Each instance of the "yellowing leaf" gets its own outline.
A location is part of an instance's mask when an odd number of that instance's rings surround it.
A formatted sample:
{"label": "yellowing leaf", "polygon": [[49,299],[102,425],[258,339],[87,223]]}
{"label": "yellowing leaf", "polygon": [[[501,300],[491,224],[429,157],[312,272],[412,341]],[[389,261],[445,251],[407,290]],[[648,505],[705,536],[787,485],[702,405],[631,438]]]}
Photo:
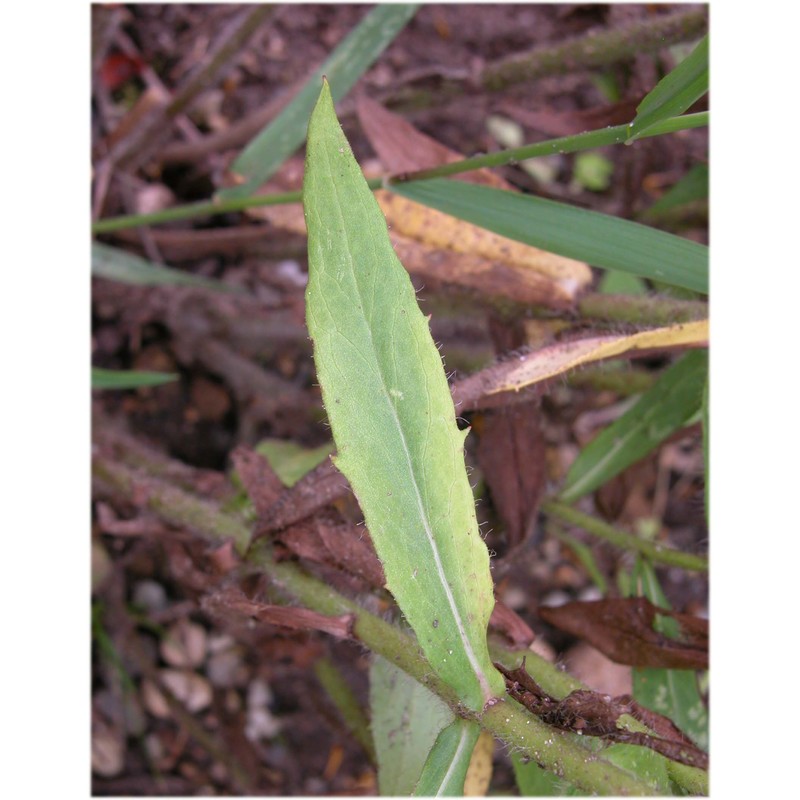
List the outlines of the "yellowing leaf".
{"label": "yellowing leaf", "polygon": [[585,364],[615,357],[626,354],[665,349],[706,346],[708,342],[708,319],[644,331],[630,335],[602,336],[557,343],[510,361],[505,361],[487,368],[458,383],[453,390],[455,404],[471,404],[480,398],[507,391],[518,391],[526,387],[555,377]]}

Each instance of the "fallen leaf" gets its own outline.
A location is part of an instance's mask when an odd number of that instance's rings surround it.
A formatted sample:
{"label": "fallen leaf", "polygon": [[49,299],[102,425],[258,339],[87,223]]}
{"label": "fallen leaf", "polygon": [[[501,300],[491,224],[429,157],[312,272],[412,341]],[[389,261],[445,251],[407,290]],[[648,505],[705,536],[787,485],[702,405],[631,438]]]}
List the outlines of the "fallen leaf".
{"label": "fallen leaf", "polygon": [[490,619],[490,624],[494,630],[501,632],[509,639],[514,647],[527,648],[536,640],[536,634],[520,616],[500,600],[496,600]]}
{"label": "fallen leaf", "polygon": [[[411,172],[463,160],[464,156],[418,130],[403,117],[390,111],[363,94],[357,101],[357,114],[363,130],[379,158],[385,170],[391,173]],[[484,168],[455,176],[461,180],[506,189],[511,187],[506,181],[488,169]]]}
{"label": "fallen leaf", "polygon": [[318,630],[339,638],[353,638],[352,628],[355,617],[351,614],[335,616],[327,616],[305,608],[271,605],[251,600],[239,590],[231,588],[203,597],[202,609],[223,614],[232,612],[270,624],[300,630]]}
{"label": "fallen leaf", "polygon": [[244,445],[238,445],[231,454],[232,464],[243,484],[254,506],[259,517],[265,516],[284,491],[284,486],[280,479],[270,465],[266,457]]}
{"label": "fallen leaf", "polygon": [[490,492],[494,508],[505,527],[507,545],[510,549],[523,542],[532,530],[544,484],[545,456],[544,439],[541,431],[539,401],[534,401],[487,411],[479,436],[477,454],[482,471]]}
{"label": "fallen leaf", "polygon": [[[588,642],[615,662],[640,667],[655,667],[671,669],[708,669],[708,623],[704,619],[659,608],[643,597],[567,603],[557,607],[540,606],[537,613],[546,622]],[[653,626],[657,615],[667,616],[676,620],[681,626],[681,639],[671,639],[656,631]]]}

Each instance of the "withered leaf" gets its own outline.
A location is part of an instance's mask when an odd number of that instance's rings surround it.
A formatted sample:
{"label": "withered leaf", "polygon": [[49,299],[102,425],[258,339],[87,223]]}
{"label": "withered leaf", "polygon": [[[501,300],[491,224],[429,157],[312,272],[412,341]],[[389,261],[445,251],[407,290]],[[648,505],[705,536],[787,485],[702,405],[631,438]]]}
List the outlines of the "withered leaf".
{"label": "withered leaf", "polygon": [[[552,625],[587,641],[613,661],[634,666],[674,669],[708,669],[708,622],[700,618],[659,608],[645,598],[636,598],[573,602],[557,607],[539,607],[538,612],[542,619]],[[654,630],[656,614],[674,618],[681,625],[681,639],[671,639]]]}
{"label": "withered leaf", "polygon": [[290,489],[285,490],[259,521],[254,538],[258,538],[286,527],[310,516],[335,500],[347,494],[350,490],[346,479],[336,468],[330,460],[326,460],[305,475]]}
{"label": "withered leaf", "polygon": [[[560,730],[600,738],[608,742],[632,744],[647,747],[672,760],[691,766],[708,769],[708,755],[693,744],[691,740],[666,717],[640,705],[628,694],[613,698],[590,690],[576,690],[559,700],[546,693],[526,670],[524,658],[520,668],[510,670],[495,662],[495,667],[504,675],[509,695],[548,725]],[[627,714],[650,728],[656,735],[630,731],[621,726],[620,718]]]}
{"label": "withered leaf", "polygon": [[356,616],[349,614],[334,616],[327,616],[309,609],[265,604],[251,600],[239,590],[231,588],[203,598],[202,607],[209,612],[230,616],[231,612],[270,624],[300,630],[318,630],[339,638],[353,638],[353,624]]}
{"label": "withered leaf", "polygon": [[501,601],[497,600],[490,618],[490,626],[505,635],[515,647],[526,648],[535,640],[536,636],[534,632],[520,616]]}
{"label": "withered leaf", "polygon": [[[410,172],[462,160],[464,156],[418,130],[403,117],[389,110],[362,94],[357,101],[357,112],[361,126],[385,169],[393,173]],[[459,179],[499,188],[510,188],[509,184],[490,170],[484,168],[455,177]]]}
{"label": "withered leaf", "polygon": [[486,413],[478,442],[477,456],[490,492],[494,507],[505,528],[508,547],[512,548],[522,543],[532,530],[544,484],[544,441],[540,425],[540,410],[538,400],[491,410]]}
{"label": "withered leaf", "polygon": [[265,516],[284,491],[284,486],[265,457],[243,444],[234,449],[231,455],[232,462],[254,506],[259,517]]}

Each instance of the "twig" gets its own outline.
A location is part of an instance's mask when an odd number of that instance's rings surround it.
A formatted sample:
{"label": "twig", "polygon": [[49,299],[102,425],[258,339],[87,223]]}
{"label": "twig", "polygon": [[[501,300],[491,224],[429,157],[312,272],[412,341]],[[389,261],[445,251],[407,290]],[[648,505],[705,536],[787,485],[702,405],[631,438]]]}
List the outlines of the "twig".
{"label": "twig", "polygon": [[673,44],[693,39],[702,35],[708,29],[708,15],[705,9],[683,11],[638,22],[622,28],[595,32],[563,42],[553,46],[537,48],[529,53],[515,54],[497,63],[489,64],[480,77],[480,83],[484,88],[496,91],[516,83],[534,80],[541,77],[561,74],[608,65],[636,55],[660,50]]}

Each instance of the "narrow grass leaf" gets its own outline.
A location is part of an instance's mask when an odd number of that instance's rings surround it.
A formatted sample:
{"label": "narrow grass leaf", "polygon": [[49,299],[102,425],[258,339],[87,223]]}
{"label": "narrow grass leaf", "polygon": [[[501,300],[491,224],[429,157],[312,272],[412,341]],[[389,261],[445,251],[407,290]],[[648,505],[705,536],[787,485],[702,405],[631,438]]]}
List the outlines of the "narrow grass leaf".
{"label": "narrow grass leaf", "polygon": [[386,189],[512,239],[597,266],[626,272],[704,293],[708,292],[708,248],[692,241],[631,221],[528,195],[457,181],[436,179],[403,183],[388,183]]}
{"label": "narrow grass leaf", "polygon": [[318,379],[338,452],[335,463],[348,479],[361,505],[374,546],[383,565],[388,587],[416,635],[434,671],[455,690],[466,707],[478,712],[489,699],[504,694],[505,682],[493,666],[487,649],[486,630],[494,602],[488,552],[478,530],[473,497],[464,465],[463,443],[442,363],[408,275],[393,251],[384,219],[336,119],[329,86],[326,81],[310,121],[303,195],[308,234],[309,280],[306,297],[308,326],[313,342]]}
{"label": "narrow grass leaf", "polygon": [[370,669],[370,687],[369,694],[371,726],[378,767],[378,788],[381,796],[410,796],[421,776],[424,764],[440,731],[454,720],[454,715],[448,706],[427,688],[384,658],[375,656]]}
{"label": "narrow grass leaf", "polygon": [[222,201],[249,196],[276,172],[281,165],[303,142],[306,135],[307,121],[316,101],[322,77],[326,75],[332,87],[334,103],[345,96],[359,78],[374,62],[414,15],[419,4],[381,4],[370,11],[361,22],[336,48],[320,67],[312,74],[303,88],[281,114],[252,140],[233,163],[231,169],[242,181],[239,185],[220,191],[216,198]]}
{"label": "narrow grass leaf", "polygon": [[222,282],[196,276],[188,273],[162,266],[130,253],[98,242],[93,242],[91,251],[93,276],[130,284],[142,285],[182,284],[224,291],[236,291]]}
{"label": "narrow grass leaf", "polygon": [[450,796],[463,796],[465,779],[475,745],[480,734],[480,726],[475,722],[457,718],[440,732],[426,761],[419,781],[414,792],[414,796],[423,797]]}
{"label": "narrow grass leaf", "polygon": [[664,372],[655,385],[641,396],[637,403],[591,441],[581,452],[569,470],[559,499],[566,503],[571,503],[602,485],[626,468],[643,457],[670,435],[685,425],[699,410],[708,367],[707,351],[699,350],[685,355]]}
{"label": "narrow grass leaf", "polygon": [[681,114],[708,91],[709,83],[709,36],[705,35],[689,56],[685,59],[658,83],[652,91],[645,97],[637,108],[637,114],[630,126],[630,135],[629,142],[638,138],[651,126],[664,120]]}
{"label": "narrow grass leaf", "polygon": [[93,367],[91,374],[91,389],[130,389],[161,385],[179,380],[179,375],[172,373],[164,373],[145,371],[123,371],[111,370]]}

